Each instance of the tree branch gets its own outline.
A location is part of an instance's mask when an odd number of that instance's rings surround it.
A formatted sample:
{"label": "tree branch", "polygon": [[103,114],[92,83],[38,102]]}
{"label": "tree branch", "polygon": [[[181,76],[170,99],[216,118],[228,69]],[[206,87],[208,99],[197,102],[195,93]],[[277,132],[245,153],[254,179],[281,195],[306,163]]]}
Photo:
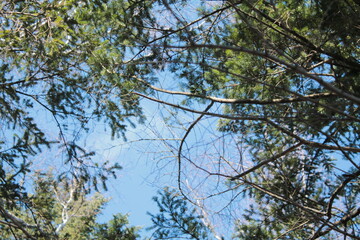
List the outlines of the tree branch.
{"label": "tree branch", "polygon": [[328,204],[326,212],[327,210],[327,215],[330,220],[331,216],[331,212],[334,201],[337,196],[346,186],[350,181],[360,176],[360,170],[359,170],[354,173],[349,175],[337,188],[333,193],[330,198]]}
{"label": "tree branch", "polygon": [[328,145],[316,142],[306,140],[300,137],[286,129],[280,126],[269,119],[264,117],[250,116],[238,116],[234,115],[234,116],[222,114],[208,112],[200,111],[188,108],[175,104],[167,102],[135,92],[131,93],[143,97],[152,101],[177,108],[189,112],[211,116],[227,119],[236,120],[262,121],[264,121],[299,141],[303,144],[314,147],[323,149],[341,151],[343,150],[353,152],[360,152],[360,148],[342,146],[338,146]]}
{"label": "tree branch", "polygon": [[269,163],[278,159],[283,156],[284,156],[289,153],[295,150],[304,143],[297,143],[297,144],[276,155],[268,159],[261,162],[255,166],[229,179],[233,181],[234,180],[239,179],[256,170]]}
{"label": "tree branch", "polygon": [[247,53],[256,56],[271,60],[277,63],[286,67],[292,71],[300,74],[316,81],[326,89],[337,94],[337,95],[345,98],[349,100],[358,105],[360,105],[360,98],[348,93],[341,90],[341,89],[337,88],[316,75],[312,73],[307,71],[301,66],[295,63],[290,63],[286,62],[275,56],[271,55],[266,52],[262,52],[254,50],[249,49],[244,47],[234,46],[217,45],[211,44],[193,44],[195,45],[173,46],[165,46],[169,48],[188,49],[204,48],[213,49],[218,49],[229,50]]}
{"label": "tree branch", "polygon": [[14,228],[14,226],[19,229],[30,239],[37,239],[31,235],[26,229],[27,228],[39,230],[41,232],[42,232],[37,225],[33,225],[26,222],[20,218],[17,217],[13,214],[7,211],[3,206],[4,204],[4,202],[1,198],[0,200],[0,210],[1,216],[2,214],[5,219],[9,219],[13,224],[11,224]]}
{"label": "tree branch", "polygon": [[302,209],[313,214],[322,215],[326,215],[326,212],[310,207],[306,206],[304,206],[286,197],[280,195],[264,188],[256,184],[251,182],[244,179],[242,179],[240,180],[247,184],[264,193],[272,197],[281,201],[286,202]]}
{"label": "tree branch", "polygon": [[183,145],[187,137],[196,124],[200,121],[208,110],[213,106],[214,102],[211,102],[206,108],[200,116],[190,125],[180,143],[180,144],[177,156],[178,162],[178,177],[177,182],[178,180],[178,186],[181,193],[185,198],[191,202],[192,202],[186,195],[183,191],[182,189],[181,182],[181,161],[182,151]]}
{"label": "tree branch", "polygon": [[161,92],[173,95],[179,95],[199,98],[206,99],[210,100],[214,102],[234,104],[251,104],[264,105],[273,104],[290,103],[306,101],[309,99],[320,99],[337,96],[338,95],[336,95],[332,93],[318,93],[302,96],[304,97],[289,98],[271,99],[267,100],[247,99],[240,99],[220,98],[211,96],[207,96],[198,94],[190,93],[191,92],[173,91],[164,89],[156,87],[144,81],[145,80],[137,79],[142,82],[152,89]]}
{"label": "tree branch", "polygon": [[[311,238],[308,239],[313,240],[325,235],[335,228],[334,227],[345,224],[352,219],[360,215],[360,206],[359,208],[355,208],[348,214],[347,214],[339,220],[335,222],[332,225],[334,226],[330,226],[325,230],[320,232],[316,232]],[[349,234],[345,232],[342,231],[340,232],[346,236],[349,236],[353,238],[354,239],[360,239],[360,237]]]}

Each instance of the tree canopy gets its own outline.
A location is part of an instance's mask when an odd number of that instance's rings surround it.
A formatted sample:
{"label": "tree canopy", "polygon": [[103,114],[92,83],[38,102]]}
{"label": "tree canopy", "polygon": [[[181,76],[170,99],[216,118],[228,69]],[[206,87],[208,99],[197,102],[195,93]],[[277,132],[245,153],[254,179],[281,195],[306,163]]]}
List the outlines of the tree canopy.
{"label": "tree canopy", "polygon": [[[359,164],[360,44],[360,2],[356,0],[306,0],[268,1],[264,0],[192,1],[151,0],[25,1],[9,1],[1,2],[0,50],[2,55],[0,78],[0,112],[2,127],[0,146],[1,163],[0,168],[0,213],[6,223],[25,233],[31,224],[19,218],[11,218],[13,208],[28,201],[29,191],[21,182],[32,171],[36,156],[47,148],[61,148],[64,154],[56,164],[66,166],[55,178],[59,182],[65,179],[79,183],[86,193],[103,183],[104,187],[109,175],[116,175],[117,164],[93,162],[94,152],[79,143],[93,122],[106,122],[113,137],[126,137],[127,127],[146,122],[141,103],[150,100],[164,107],[163,116],[170,131],[162,136],[177,169],[175,180],[182,197],[199,208],[206,216],[207,226],[214,233],[220,218],[229,220],[236,229],[234,237],[242,239],[336,239],[340,236],[359,239],[359,184],[360,168]],[[52,123],[48,124],[37,118],[38,114],[51,117]],[[51,137],[49,128],[58,133],[59,137]],[[166,141],[168,135],[177,140]]]}

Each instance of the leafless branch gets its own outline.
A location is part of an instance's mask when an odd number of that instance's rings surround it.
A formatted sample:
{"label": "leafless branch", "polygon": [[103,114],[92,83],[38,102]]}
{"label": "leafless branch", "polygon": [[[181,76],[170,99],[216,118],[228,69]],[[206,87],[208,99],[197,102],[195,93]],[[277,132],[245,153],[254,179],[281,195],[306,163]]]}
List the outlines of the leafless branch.
{"label": "leafless branch", "polygon": [[[191,201],[186,195],[183,190],[182,188],[181,181],[181,163],[182,151],[183,145],[187,137],[196,124],[202,119],[205,114],[201,114],[189,127],[186,132],[181,141],[180,144],[178,151],[177,160],[178,158],[178,177],[177,182],[178,180],[178,186],[181,193],[187,200]],[[212,101],[206,108],[203,112],[205,113],[212,107],[214,103]]]}

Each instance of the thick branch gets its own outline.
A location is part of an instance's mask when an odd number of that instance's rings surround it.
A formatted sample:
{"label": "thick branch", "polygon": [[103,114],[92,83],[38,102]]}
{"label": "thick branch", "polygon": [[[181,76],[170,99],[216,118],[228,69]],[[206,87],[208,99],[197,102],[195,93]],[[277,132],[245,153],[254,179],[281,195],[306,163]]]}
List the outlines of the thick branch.
{"label": "thick branch", "polygon": [[236,120],[248,120],[261,121],[265,121],[265,118],[261,117],[251,116],[234,116],[222,114],[208,112],[204,113],[203,111],[200,111],[184,107],[177,104],[175,104],[164,101],[151,97],[147,96],[147,95],[135,92],[131,93],[142,97],[155,102],[169,106],[183,110],[187,112],[190,112],[198,114],[204,114],[210,116],[227,119]]}
{"label": "thick branch", "polygon": [[61,200],[58,192],[57,192],[55,188],[54,191],[56,196],[63,208],[62,211],[62,221],[57,227],[55,232],[58,234],[59,234],[62,229],[66,226],[67,222],[71,219],[72,215],[69,216],[69,212],[70,206],[75,200],[75,197],[78,186],[78,183],[75,178],[74,182],[71,187],[67,201],[63,202]]}
{"label": "thick branch", "polygon": [[302,205],[286,197],[280,195],[264,188],[254,183],[248,181],[244,179],[242,179],[240,180],[247,184],[248,184],[253,187],[262,192],[272,197],[281,201],[286,202],[302,209],[313,214],[324,215],[327,213],[323,212],[320,210],[305,206]]}
{"label": "thick branch", "polygon": [[308,98],[294,91],[293,91],[264,82],[266,81],[261,81],[253,78],[242,75],[226,70],[220,68],[207,65],[204,65],[204,66],[223,72],[245,80],[251,83],[252,82],[258,83],[273,89],[276,89],[281,91],[285,91],[292,95],[293,95],[300,99],[311,102],[314,104],[330,110],[343,116],[345,116],[354,121],[359,122],[360,122],[360,120],[355,117],[340,110],[334,107],[329,105],[323,104],[316,99]]}
{"label": "thick branch", "polygon": [[0,199],[0,210],[1,216],[2,214],[4,218],[10,220],[13,224],[10,225],[15,226],[19,229],[30,239],[36,239],[25,229],[27,228],[40,230],[37,225],[30,224],[19,218],[14,215],[6,210],[7,209],[3,208],[3,201],[4,200]]}
{"label": "thick branch", "polygon": [[334,201],[337,196],[345,187],[349,182],[358,177],[359,177],[360,173],[360,170],[357,171],[346,178],[338,187],[331,196],[329,201],[328,203],[327,210],[327,214],[328,218],[331,218],[331,212]]}
{"label": "thick branch", "polygon": [[230,180],[235,180],[240,178],[254,171],[271,162],[295,150],[300,146],[303,144],[301,143],[299,143],[295,145],[276,155],[268,159],[261,162],[255,166],[243,172],[242,173],[231,178]]}
{"label": "thick branch", "polygon": [[[345,224],[352,219],[360,215],[360,206],[359,208],[355,208],[348,214],[343,217],[338,221],[332,224],[334,226],[330,227],[329,226],[326,230],[319,232],[316,233],[309,239],[313,240],[325,235],[330,232],[330,231],[334,229],[334,227]],[[360,239],[360,237],[358,237],[351,235],[352,238],[356,239]],[[344,232],[343,234],[345,234]]]}

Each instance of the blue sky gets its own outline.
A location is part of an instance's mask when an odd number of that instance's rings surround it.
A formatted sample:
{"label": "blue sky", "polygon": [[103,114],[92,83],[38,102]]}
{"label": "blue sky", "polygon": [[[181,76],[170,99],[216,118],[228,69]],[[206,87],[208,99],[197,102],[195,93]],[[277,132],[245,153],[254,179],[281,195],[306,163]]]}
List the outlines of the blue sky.
{"label": "blue sky", "polygon": [[[136,128],[129,128],[126,134],[127,142],[120,138],[112,140],[109,133],[103,131],[103,128],[97,127],[87,138],[87,144],[95,149],[97,153],[96,158],[100,161],[108,160],[113,163],[117,162],[124,168],[118,172],[118,178],[109,180],[108,185],[108,191],[103,194],[111,199],[106,206],[97,222],[105,222],[111,219],[112,215],[119,212],[123,214],[129,214],[129,220],[131,225],[139,226],[145,228],[151,226],[151,218],[146,212],[156,213],[158,210],[156,204],[152,199],[168,182],[169,178],[165,176],[159,176],[159,171],[156,170],[158,162],[156,158],[161,150],[161,141],[157,140],[152,131],[161,131],[163,121],[160,119],[158,105],[147,101],[143,101],[144,111],[147,117],[148,121],[145,125],[138,124]],[[146,233],[144,229],[141,233]]]}

